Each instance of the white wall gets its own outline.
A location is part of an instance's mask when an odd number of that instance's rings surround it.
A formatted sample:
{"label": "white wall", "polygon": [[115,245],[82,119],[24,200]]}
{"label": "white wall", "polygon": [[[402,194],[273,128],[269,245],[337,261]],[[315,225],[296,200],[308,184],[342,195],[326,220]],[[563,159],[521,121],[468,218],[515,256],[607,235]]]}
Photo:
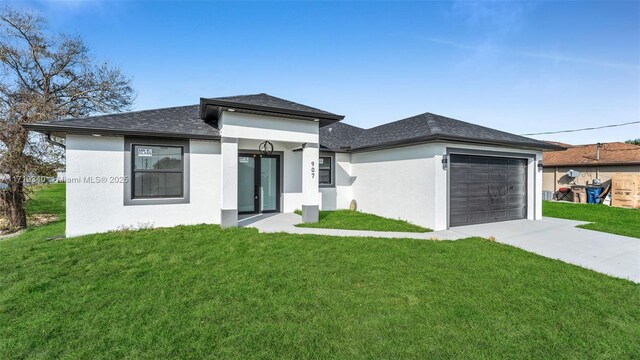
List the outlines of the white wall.
{"label": "white wall", "polygon": [[256,115],[225,111],[222,114],[219,125],[222,137],[230,137],[242,139],[267,140],[273,142],[277,141],[293,143],[312,143],[317,144],[319,141],[319,122]]}
{"label": "white wall", "polygon": [[320,190],[322,198],[321,210],[325,210],[348,209],[353,196],[351,184],[352,180],[351,173],[351,154],[345,153],[336,153],[335,155],[335,180],[335,187],[321,187]]}
{"label": "white wall", "polygon": [[357,202],[359,210],[390,218],[407,220],[412,223],[430,228],[434,228],[436,202],[434,198],[434,159],[437,147],[432,144],[410,146],[360,153],[351,153],[351,174],[353,178],[352,195]]}
{"label": "white wall", "polygon": [[190,204],[141,205],[124,206],[124,186],[131,185],[116,182],[110,183],[91,183],[84,180],[88,178],[96,179],[101,177],[105,178],[131,176],[124,171],[124,137],[97,137],[77,135],[67,135],[66,140],[67,179],[66,196],[67,200],[66,219],[66,235],[71,237],[85,234],[115,230],[123,226],[132,227],[140,227],[144,226],[163,227],[185,224],[220,223],[220,143],[205,141],[190,141]]}

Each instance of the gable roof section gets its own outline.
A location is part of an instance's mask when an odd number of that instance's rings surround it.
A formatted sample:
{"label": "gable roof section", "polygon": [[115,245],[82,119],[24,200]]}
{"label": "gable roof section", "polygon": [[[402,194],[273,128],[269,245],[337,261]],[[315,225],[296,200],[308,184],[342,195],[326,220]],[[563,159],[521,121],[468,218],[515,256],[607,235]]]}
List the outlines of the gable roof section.
{"label": "gable roof section", "polygon": [[245,95],[213,98],[200,98],[200,117],[208,121],[217,122],[222,111],[228,109],[232,109],[236,111],[260,115],[275,115],[281,117],[286,117],[303,120],[316,120],[320,122],[320,126],[324,126],[341,120],[345,117],[319,109],[269,95],[265,93]]}
{"label": "gable roof section", "polygon": [[597,144],[593,144],[572,146],[563,151],[545,151],[543,154],[543,166],[572,166],[605,165],[623,165],[640,164],[640,146],[618,142],[603,144],[600,149],[600,160],[597,159]]}
{"label": "gable roof section", "polygon": [[[457,141],[512,146],[537,149],[565,149],[560,146],[529,138],[489,128],[450,118],[430,113],[425,113],[365,130],[361,128],[359,134],[354,133],[348,145],[341,146],[350,146],[350,151],[362,151],[372,149],[400,146],[431,141]],[[327,139],[337,134],[325,134],[324,139],[321,135],[321,145],[326,145],[322,141],[332,143]]]}
{"label": "gable roof section", "polygon": [[70,119],[23,125],[29,130],[47,133],[65,132],[80,134],[99,134],[130,135],[156,137],[186,137],[196,139],[216,139],[220,137],[218,129],[199,118],[199,105],[184,106],[113,114]]}

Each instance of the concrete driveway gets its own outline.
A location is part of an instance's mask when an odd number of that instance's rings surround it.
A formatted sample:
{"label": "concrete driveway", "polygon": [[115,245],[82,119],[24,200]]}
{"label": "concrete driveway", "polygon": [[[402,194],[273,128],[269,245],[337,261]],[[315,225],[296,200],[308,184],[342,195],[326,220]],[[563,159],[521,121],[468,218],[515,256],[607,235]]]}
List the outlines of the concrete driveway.
{"label": "concrete driveway", "polygon": [[498,242],[511,245],[546,257],[556,259],[609,275],[630,280],[640,284],[640,239],[577,228],[574,226],[587,223],[585,222],[552,218],[544,218],[538,221],[522,220],[458,227],[448,230],[467,236],[495,237]]}

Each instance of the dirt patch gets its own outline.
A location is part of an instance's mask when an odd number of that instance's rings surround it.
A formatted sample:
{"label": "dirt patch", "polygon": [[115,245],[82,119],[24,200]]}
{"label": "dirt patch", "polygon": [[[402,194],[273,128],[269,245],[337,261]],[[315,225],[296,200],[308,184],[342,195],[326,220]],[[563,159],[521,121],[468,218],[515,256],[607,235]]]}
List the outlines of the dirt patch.
{"label": "dirt patch", "polygon": [[[36,227],[41,226],[54,221],[58,220],[58,216],[51,214],[35,214],[27,216],[27,222],[28,226],[32,226]],[[16,234],[15,230],[13,232],[8,229],[8,222],[6,218],[0,216],[0,236],[11,235]]]}

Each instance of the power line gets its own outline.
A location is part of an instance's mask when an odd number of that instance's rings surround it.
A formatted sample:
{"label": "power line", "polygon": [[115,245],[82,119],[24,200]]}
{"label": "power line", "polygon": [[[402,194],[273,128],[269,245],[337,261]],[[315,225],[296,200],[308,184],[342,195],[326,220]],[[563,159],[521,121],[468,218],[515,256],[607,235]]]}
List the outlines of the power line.
{"label": "power line", "polygon": [[634,122],[629,122],[625,123],[608,125],[596,127],[593,127],[577,129],[558,131],[544,132],[536,133],[520,134],[525,136],[538,135],[555,134],[562,133],[575,132],[593,130],[623,126],[634,124],[640,124],[640,121],[632,121]]}

